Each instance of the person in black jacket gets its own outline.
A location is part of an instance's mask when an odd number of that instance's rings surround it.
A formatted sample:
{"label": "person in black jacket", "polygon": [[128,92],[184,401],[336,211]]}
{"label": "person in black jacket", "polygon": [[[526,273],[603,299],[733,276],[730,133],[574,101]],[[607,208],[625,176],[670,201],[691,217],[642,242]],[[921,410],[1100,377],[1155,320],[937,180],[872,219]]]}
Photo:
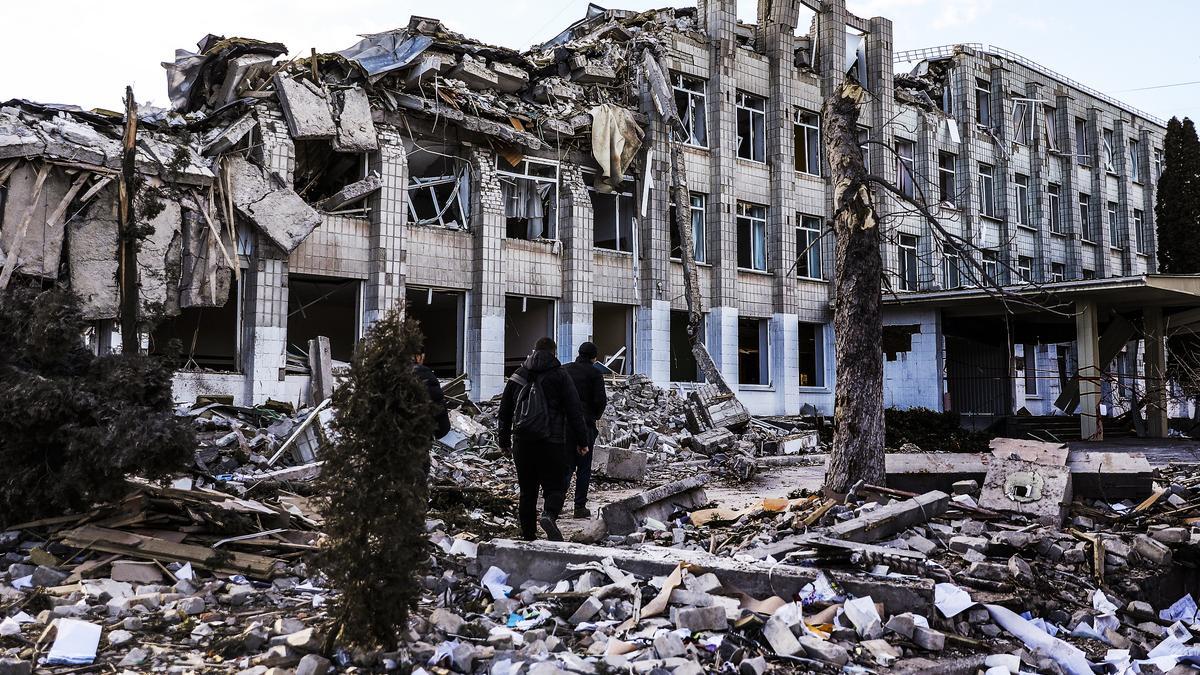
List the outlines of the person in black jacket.
{"label": "person in black jacket", "polygon": [[603,376],[596,366],[598,351],[596,346],[591,342],[583,342],[578,349],[578,355],[574,362],[567,364],[564,368],[572,380],[580,398],[588,431],[587,438],[578,444],[587,446],[587,452],[579,451],[569,457],[566,481],[568,486],[573,475],[575,477],[574,518],[590,518],[591,514],[586,505],[591,474],[592,458],[596,439],[598,435],[597,422],[602,416],[607,405],[607,398]]}
{"label": "person in black jacket", "polygon": [[443,390],[437,377],[433,370],[424,365],[426,355],[422,352],[414,355],[414,372],[426,387],[431,402],[436,408],[435,414],[436,428],[434,438],[443,438],[450,430],[450,424]]}
{"label": "person in black jacket", "polygon": [[[509,379],[504,390],[498,416],[498,443],[501,448],[511,452],[517,470],[519,489],[519,520],[523,539],[530,540],[536,539],[536,526],[540,523],[549,540],[562,541],[562,536],[556,524],[564,502],[568,443],[586,437],[587,430],[579,398],[574,386],[556,356],[556,344],[551,338],[543,337],[538,340],[532,353]],[[513,421],[515,405],[522,390],[532,380],[537,382],[545,398],[550,436],[545,439],[533,439],[516,435],[514,447]],[[542,518],[536,517],[539,488],[545,498]],[[576,452],[587,449],[573,444],[569,451]]]}

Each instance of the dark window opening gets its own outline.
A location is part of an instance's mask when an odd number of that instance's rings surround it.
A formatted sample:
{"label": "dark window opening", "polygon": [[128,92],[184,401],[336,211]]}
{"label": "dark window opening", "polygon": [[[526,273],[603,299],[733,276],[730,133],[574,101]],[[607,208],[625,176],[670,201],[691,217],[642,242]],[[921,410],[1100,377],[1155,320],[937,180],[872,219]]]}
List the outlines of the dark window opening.
{"label": "dark window opening", "polygon": [[[367,177],[367,153],[347,153],[335,151],[331,140],[294,140],[295,153],[294,190],[310,204],[316,204],[325,200],[349,185]],[[354,202],[339,205],[339,210],[351,206]]]}
{"label": "dark window opening", "polygon": [[882,348],[888,361],[896,361],[898,353],[906,353],[912,351],[912,335],[921,333],[920,325],[884,325],[882,333]]}
{"label": "dark window opening", "polygon": [[767,270],[766,253],[766,207],[739,202],[737,206],[736,224],[737,228],[737,263],[740,268],[762,271]]}
{"label": "dark window opening", "polygon": [[527,158],[519,160],[515,166],[508,163],[506,159],[497,156],[496,164],[501,184],[505,207],[507,238],[531,240],[557,238],[557,204],[558,164],[552,161]]}
{"label": "dark window opening", "polygon": [[670,381],[675,382],[698,382],[702,381],[697,363],[691,349],[691,343],[687,332],[688,320],[688,312],[671,310],[670,314],[669,323],[670,338],[669,342],[670,358]]}
{"label": "dark window opening", "polygon": [[408,287],[406,291],[406,314],[417,321],[424,338],[425,364],[435,372],[440,379],[452,378],[464,372],[463,355],[465,294],[461,292]]}
{"label": "dark window opening", "polygon": [[976,120],[978,125],[987,128],[991,128],[991,93],[990,82],[982,79],[977,79],[975,88],[976,108]]}
{"label": "dark window opening", "polygon": [[918,237],[913,235],[901,234],[898,240],[898,280],[899,290],[917,291],[918,281],[918,267],[917,259]]}
{"label": "dark window opening", "polygon": [[765,162],[765,99],[745,93],[738,93],[736,110],[738,141],[737,157],[759,162]]}
{"label": "dark window opening", "polygon": [[817,114],[804,111],[800,111],[797,115],[797,119],[794,128],[795,154],[795,171],[816,176],[821,174],[820,168],[821,146],[819,120]]}
{"label": "dark window opening", "polygon": [[[597,174],[587,173],[585,178],[589,184],[588,189],[593,211],[593,247],[632,253],[634,249],[633,243],[634,231],[636,227],[636,207],[633,193],[625,191],[609,193],[598,192],[592,184]],[[622,187],[634,185],[634,178],[626,176]]]}
{"label": "dark window opening", "polygon": [[770,385],[770,378],[768,339],[768,320],[754,318],[738,317],[738,332],[739,384],[752,385]]}
{"label": "dark window opening", "polygon": [[943,203],[952,205],[956,203],[956,155],[939,150],[938,162],[939,190],[939,199]]}
{"label": "dark window opening", "polygon": [[683,141],[690,145],[701,147],[707,147],[706,123],[706,104],[705,81],[674,73],[672,77],[675,101],[678,112],[686,130],[686,135]]}
{"label": "dark window opening", "polygon": [[824,387],[824,365],[823,352],[824,348],[823,329],[822,324],[812,324],[800,323],[798,336],[799,340],[799,383],[801,387]]}
{"label": "dark window opening", "polygon": [[822,221],[820,217],[798,214],[796,261],[795,262],[797,276],[801,278],[822,279],[821,234]]}
{"label": "dark window opening", "polygon": [[[690,193],[691,202],[689,211],[693,237],[693,251],[696,262],[706,262],[705,206],[705,194]],[[681,259],[682,253],[680,235],[675,221],[676,215],[675,206],[672,202],[669,207],[671,258]]]}
{"label": "dark window opening", "polygon": [[191,307],[181,309],[180,314],[158,323],[149,337],[150,354],[165,357],[173,367],[182,370],[205,370],[227,372],[238,372],[240,333],[237,282],[231,280],[228,297],[221,307]]}
{"label": "dark window opening", "polygon": [[[615,373],[626,374],[632,373],[633,318],[633,310],[631,306],[599,302],[593,304],[593,318],[592,341],[597,347],[599,362],[603,363],[611,359],[610,367]],[[560,350],[569,358],[573,358],[578,345],[569,345]],[[566,354],[565,349],[572,349],[571,354]]]}
{"label": "dark window opening", "polygon": [[445,227],[451,229],[469,229],[471,187],[469,164],[463,159],[457,156],[457,148],[440,145],[426,147],[415,148],[409,151],[407,158],[409,173],[407,209],[409,224]]}
{"label": "dark window opening", "polygon": [[[507,296],[505,300],[505,375],[509,376],[521,365],[533,350],[537,340],[543,337],[556,338],[554,300],[521,296]],[[560,353],[565,359],[568,355],[568,347],[560,345]]]}
{"label": "dark window opening", "polygon": [[359,332],[361,281],[350,279],[337,279],[288,275],[288,305],[287,340],[289,352],[303,357],[307,363],[308,341],[319,336],[326,336],[330,342],[331,357],[337,361],[350,362]]}

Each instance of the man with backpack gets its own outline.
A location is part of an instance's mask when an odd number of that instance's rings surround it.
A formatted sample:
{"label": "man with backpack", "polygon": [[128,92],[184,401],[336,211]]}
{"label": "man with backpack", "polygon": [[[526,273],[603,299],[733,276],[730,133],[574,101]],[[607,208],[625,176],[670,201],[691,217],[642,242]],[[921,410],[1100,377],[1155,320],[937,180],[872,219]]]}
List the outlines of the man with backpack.
{"label": "man with backpack", "polygon": [[603,374],[596,366],[598,350],[594,343],[588,341],[580,344],[576,360],[563,367],[572,379],[581,401],[589,435],[578,443],[588,446],[588,452],[578,452],[568,457],[568,466],[566,484],[568,485],[573,474],[575,478],[574,507],[574,518],[590,518],[591,514],[586,505],[591,473],[593,451],[598,433],[597,422],[602,416],[607,405],[607,398]]}
{"label": "man with backpack", "polygon": [[[498,441],[501,448],[511,452],[517,470],[519,489],[519,520],[523,539],[536,539],[536,528],[539,523],[550,540],[561,541],[562,536],[557,523],[565,498],[568,452],[586,452],[586,446],[577,446],[576,440],[589,438],[579,397],[573,383],[556,357],[556,344],[550,337],[543,337],[536,342],[534,351],[509,379],[504,390],[498,417]],[[543,494],[545,503],[541,518],[536,517],[539,489]]]}
{"label": "man with backpack", "polygon": [[441,438],[449,432],[451,427],[444,392],[435,372],[425,364],[425,353],[422,351],[414,355],[414,372],[426,387],[431,402],[435,409],[435,416],[436,426],[434,438]]}

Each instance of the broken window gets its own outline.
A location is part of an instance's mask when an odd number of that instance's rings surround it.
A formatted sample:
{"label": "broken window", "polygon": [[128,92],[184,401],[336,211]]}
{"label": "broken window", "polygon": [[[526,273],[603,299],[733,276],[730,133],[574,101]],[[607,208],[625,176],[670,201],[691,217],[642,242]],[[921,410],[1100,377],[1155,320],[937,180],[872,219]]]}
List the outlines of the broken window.
{"label": "broken window", "polygon": [[1106,206],[1109,225],[1110,246],[1114,248],[1123,248],[1125,238],[1122,234],[1119,222],[1119,205],[1113,201],[1109,201]]}
{"label": "broken window", "polygon": [[953,101],[952,88],[948,80],[942,87],[942,92],[939,98],[939,103],[941,111],[950,117],[954,117],[953,106]]}
{"label": "broken window", "polygon": [[1160,149],[1154,149],[1154,178],[1156,182],[1160,179],[1163,172],[1164,162],[1164,152]]}
{"label": "broken window", "polygon": [[981,254],[981,262],[983,270],[985,283],[993,285],[997,284],[998,278],[998,253],[993,250],[984,250]]}
{"label": "broken window", "polygon": [[1133,182],[1142,182],[1142,177],[1141,165],[1142,163],[1142,154],[1140,142],[1136,139],[1129,139],[1129,166],[1128,175]]}
{"label": "broken window", "polygon": [[995,171],[993,166],[988,164],[980,163],[978,167],[979,195],[979,210],[982,215],[993,218],[996,217],[995,181]]}
{"label": "broken window", "polygon": [[1104,160],[1104,169],[1109,172],[1114,172],[1114,132],[1110,129],[1102,129],[1103,156]]}
{"label": "broken window", "polygon": [[[705,262],[706,258],[705,201],[705,194],[690,193],[690,220],[692,228],[694,255],[696,262]],[[680,259],[682,255],[681,242],[675,218],[675,206],[673,202],[669,207],[670,229],[671,258]]]}
{"label": "broken window", "polygon": [[856,80],[865,87],[869,86],[867,78],[866,43],[866,33],[846,25],[845,66],[847,75]]}
{"label": "broken window", "polygon": [[800,323],[798,332],[799,350],[799,383],[801,387],[825,387],[824,376],[824,361],[823,357],[824,345],[824,328],[822,324],[816,324]]}
{"label": "broken window", "polygon": [[1081,236],[1084,241],[1093,242],[1097,241],[1097,233],[1093,230],[1092,219],[1090,216],[1090,195],[1083,193],[1079,193],[1079,212],[1081,231]]}
{"label": "broken window", "polygon": [[435,148],[419,147],[409,152],[407,159],[409,174],[407,193],[408,223],[415,225],[428,225],[444,227],[451,229],[469,229],[469,222],[471,189],[469,164],[463,159],[454,155],[454,149],[441,146]]}
{"label": "broken window", "polygon": [[675,382],[697,382],[702,381],[698,366],[691,349],[691,344],[687,333],[688,313],[684,311],[671,310],[669,320],[670,342],[670,381]]}
{"label": "broken window", "polygon": [[1091,159],[1087,147],[1086,120],[1082,118],[1075,118],[1074,124],[1075,130],[1075,151],[1077,159],[1077,163],[1082,166],[1090,166]]}
{"label": "broken window", "polygon": [[309,350],[308,341],[319,336],[327,337],[330,342],[331,357],[336,361],[350,362],[355,343],[359,335],[362,281],[347,279],[288,275],[288,306],[287,339],[289,353],[307,355]]}
{"label": "broken window", "polygon": [[1148,234],[1145,230],[1145,222],[1144,211],[1137,209],[1133,209],[1133,222],[1136,241],[1136,249],[1138,253],[1147,253]]}
{"label": "broken window", "polygon": [[1087,280],[1092,280],[1096,279],[1096,275],[1095,270],[1084,268],[1081,271],[1082,279]]}
{"label": "broken window", "polygon": [[595,174],[588,174],[588,189],[593,209],[593,247],[630,253],[634,251],[633,240],[636,224],[636,207],[633,193],[625,187],[634,185],[634,179],[631,175],[624,178],[620,191],[609,193],[602,193],[593,188]]}
{"label": "broken window", "polygon": [[765,108],[766,102],[763,98],[738,91],[736,108],[737,118],[738,148],[738,157],[744,159],[760,162],[765,162]]}
{"label": "broken window", "polygon": [[816,113],[801,110],[797,114],[796,124],[794,125],[795,139],[795,167],[798,172],[816,176],[821,175],[820,166],[821,146],[819,118]]}
{"label": "broken window", "polygon": [[860,127],[857,136],[865,168],[870,172],[870,129]]}
{"label": "broken window", "polygon": [[915,197],[914,174],[914,166],[915,144],[910,140],[896,139],[895,144],[897,159],[896,169],[899,189],[903,195],[911,199]]}
{"label": "broken window", "polygon": [[821,217],[797,214],[796,263],[797,276],[803,278],[818,279],[822,278],[821,247],[820,243],[822,222]]}
{"label": "broken window", "polygon": [[1051,183],[1047,185],[1047,209],[1049,220],[1049,227],[1051,232],[1060,234],[1064,233],[1061,215],[1061,187],[1059,184]]}
{"label": "broken window", "polygon": [[738,201],[736,222],[737,226],[737,246],[738,266],[742,268],[763,271],[767,270],[766,257],[766,207]]}
{"label": "broken window", "polygon": [[150,334],[149,349],[150,354],[165,357],[172,367],[182,370],[203,370],[229,372],[239,372],[240,304],[237,281],[230,281],[229,296],[221,307],[190,307],[181,309],[178,315],[159,322]]}
{"label": "broken window", "polygon": [[1023,347],[1023,374],[1026,397],[1036,397],[1038,394],[1038,378],[1037,369],[1036,346],[1032,344],[1025,344]]}
{"label": "broken window", "polygon": [[1032,224],[1030,217],[1030,203],[1029,176],[1021,174],[1015,174],[1014,178],[1015,184],[1015,197],[1017,202],[1016,217],[1017,224],[1023,226],[1031,226]]}
{"label": "broken window", "polygon": [[769,348],[769,320],[747,317],[738,317],[738,354],[739,366],[738,383],[744,385],[770,385]]}
{"label": "broken window", "polygon": [[962,263],[960,250],[957,244],[946,242],[943,247],[943,272],[945,287],[947,289],[956,289],[962,287],[961,270]]}
{"label": "broken window", "polygon": [[[333,211],[345,210],[366,198],[367,193],[353,200],[327,206],[321,204],[347,187],[366,178],[368,174],[367,153],[362,152],[352,153],[334,151],[332,140],[294,140],[295,156],[294,189],[308,203]],[[365,210],[360,206],[355,211]]]}
{"label": "broken window", "polygon": [[507,238],[532,240],[543,239],[553,239],[557,238],[558,162],[533,158],[523,158],[514,165],[497,155],[496,166],[501,184],[505,206]]}
{"label": "broken window", "polygon": [[1064,282],[1066,272],[1064,263],[1051,263],[1051,267],[1050,282]]}
{"label": "broken window", "polygon": [[556,316],[554,300],[540,298],[510,295],[505,297],[505,377],[510,376],[520,366],[533,350],[537,340],[543,337],[555,338]]}
{"label": "broken window", "polygon": [[1046,146],[1049,151],[1057,152],[1059,148],[1055,122],[1055,118],[1056,112],[1054,108],[1047,106],[1043,106],[1043,132]]}
{"label": "broken window", "polygon": [[918,236],[906,234],[900,234],[898,238],[898,284],[899,290],[916,291],[918,282],[917,259]]}
{"label": "broken window", "polygon": [[1029,145],[1030,141],[1032,125],[1032,108],[1028,100],[1013,100],[1012,122],[1014,133],[1013,140],[1017,143],[1024,145]]}
{"label": "broken window", "polygon": [[975,89],[976,117],[977,124],[982,127],[987,128],[991,128],[991,92],[990,83],[986,80],[977,78]]}
{"label": "broken window", "polygon": [[1017,265],[1017,273],[1020,281],[1028,283],[1032,281],[1033,261],[1031,256],[1018,256]]}
{"label": "broken window", "polygon": [[921,333],[920,325],[886,325],[882,327],[881,347],[888,361],[895,361],[898,354],[910,352],[912,348],[912,336]]}
{"label": "broken window", "polygon": [[672,78],[676,107],[688,135],[682,140],[687,144],[699,147],[707,147],[706,118],[706,105],[705,82],[699,79],[693,78],[680,74],[673,74]]}
{"label": "broken window", "polygon": [[592,341],[597,347],[599,362],[606,363],[615,372],[622,374],[631,374],[632,357],[629,349],[633,344],[633,308],[627,305],[593,302]]}
{"label": "broken window", "polygon": [[432,369],[439,378],[446,379],[453,378],[464,372],[465,302],[465,293],[461,291],[442,290],[409,286],[405,290],[405,311],[407,316],[416,320],[424,337],[425,365]]}
{"label": "broken window", "polygon": [[956,201],[956,156],[950,152],[939,151],[938,158],[939,198],[943,204],[954,205]]}

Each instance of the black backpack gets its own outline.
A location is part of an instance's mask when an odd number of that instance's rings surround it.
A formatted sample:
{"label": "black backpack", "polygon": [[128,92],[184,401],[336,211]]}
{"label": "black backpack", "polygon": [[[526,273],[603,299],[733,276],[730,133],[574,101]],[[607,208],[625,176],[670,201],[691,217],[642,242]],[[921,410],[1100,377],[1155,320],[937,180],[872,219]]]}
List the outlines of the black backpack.
{"label": "black backpack", "polygon": [[[529,373],[529,380],[524,382],[516,400],[513,419],[513,433],[525,440],[540,441],[548,439],[551,435],[550,428],[550,415],[543,389],[540,385],[538,378]],[[520,377],[514,375],[514,379],[521,383]]]}

